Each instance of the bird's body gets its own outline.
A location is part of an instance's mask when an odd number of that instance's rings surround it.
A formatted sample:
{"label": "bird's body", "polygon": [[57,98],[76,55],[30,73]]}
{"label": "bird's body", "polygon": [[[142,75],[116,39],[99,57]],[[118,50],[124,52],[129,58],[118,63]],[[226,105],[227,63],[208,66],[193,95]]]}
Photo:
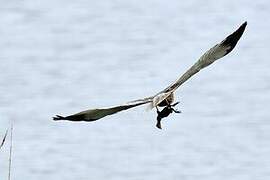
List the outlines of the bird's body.
{"label": "bird's body", "polygon": [[247,22],[245,22],[234,32],[227,37],[221,42],[217,44],[204,53],[194,65],[192,66],[181,76],[173,83],[163,90],[153,96],[129,102],[121,105],[104,108],[91,109],[74,114],[69,116],[64,117],[58,115],[53,118],[55,120],[83,121],[95,121],[104,117],[108,115],[111,115],[121,111],[141,105],[145,104],[150,103],[151,107],[153,108],[158,106],[162,107],[166,107],[161,111],[161,115],[158,114],[159,119],[167,116],[172,113],[171,109],[171,105],[174,101],[174,93],[177,89],[181,85],[202,69],[208,66],[217,60],[225,56],[232,51],[241,37],[246,27]]}
{"label": "bird's body", "polygon": [[174,93],[171,93],[168,97],[158,104],[157,106],[162,107],[169,105],[173,103],[175,99]]}
{"label": "bird's body", "polygon": [[181,113],[181,111],[175,110],[173,107],[177,105],[180,102],[177,102],[173,104],[167,104],[165,108],[164,107],[162,111],[159,111],[158,107],[156,107],[157,113],[158,114],[157,118],[157,122],[156,127],[160,129],[162,129],[161,124],[161,120],[166,117],[168,117],[171,113],[175,112],[176,113]]}

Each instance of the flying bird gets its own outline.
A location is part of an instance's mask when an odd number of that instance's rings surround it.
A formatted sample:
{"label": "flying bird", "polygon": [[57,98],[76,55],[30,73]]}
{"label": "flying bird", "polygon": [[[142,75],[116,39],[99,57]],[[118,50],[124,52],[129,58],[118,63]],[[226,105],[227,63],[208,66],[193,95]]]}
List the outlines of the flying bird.
{"label": "flying bird", "polygon": [[[157,117],[157,122],[156,127],[161,128],[160,120],[165,117],[174,112],[179,113],[181,112],[176,110],[173,107],[179,103],[179,102],[174,103],[174,94],[178,87],[179,87],[185,82],[202,69],[208,66],[217,60],[225,56],[232,51],[241,37],[247,25],[247,22],[244,22],[237,30],[228,36],[222,41],[211,48],[203,54],[193,66],[192,66],[181,76],[173,83],[163,90],[152,96],[128,102],[124,104],[110,107],[100,108],[91,109],[67,116],[63,116],[57,115],[52,119],[56,121],[60,120],[77,121],[95,121],[109,115],[141,105],[146,104],[150,104],[151,108],[156,108],[158,116]],[[161,111],[158,110],[158,106],[163,107],[165,108]]]}

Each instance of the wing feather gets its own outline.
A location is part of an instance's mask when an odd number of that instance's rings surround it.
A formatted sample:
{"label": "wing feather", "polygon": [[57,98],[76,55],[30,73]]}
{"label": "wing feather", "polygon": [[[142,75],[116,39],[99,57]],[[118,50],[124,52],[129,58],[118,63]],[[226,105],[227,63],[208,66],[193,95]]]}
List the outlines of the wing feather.
{"label": "wing feather", "polygon": [[125,104],[121,105],[104,108],[91,109],[84,111],[68,116],[65,117],[57,115],[57,116],[52,119],[57,120],[61,120],[80,121],[95,121],[106,116],[114,114],[118,112],[144,104],[152,102],[152,98],[144,98],[146,99],[141,99],[129,102]]}
{"label": "wing feather", "polygon": [[[173,83],[162,91],[155,95],[154,98],[158,97],[158,101],[153,101],[151,105],[153,107],[157,106],[158,104],[168,97],[167,95],[172,93],[180,86],[189,79],[195,74],[199,72],[202,69],[208,66],[217,60],[223,57],[233,50],[236,45],[238,41],[241,37],[246,27],[247,23],[248,22],[244,22],[237,30],[227,37],[221,42],[210,49],[203,54],[195,64],[191,67],[180,77]],[[162,94],[167,94],[163,97]]]}

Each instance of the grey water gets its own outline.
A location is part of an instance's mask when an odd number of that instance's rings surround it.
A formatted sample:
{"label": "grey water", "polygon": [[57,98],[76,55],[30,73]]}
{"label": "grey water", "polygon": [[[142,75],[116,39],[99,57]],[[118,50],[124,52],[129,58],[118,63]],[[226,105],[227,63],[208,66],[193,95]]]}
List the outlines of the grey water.
{"label": "grey water", "polygon": [[[139,0],[113,0],[109,1],[79,0],[75,1],[67,0],[0,0],[0,138],[2,138],[11,121],[14,121],[12,179],[45,180],[76,180],[117,180],[121,179],[130,180],[146,179],[161,180],[195,180],[263,180],[270,179],[270,71],[269,49],[270,35],[270,4],[268,0],[237,0],[204,1],[194,0],[187,1]],[[245,33],[232,53],[200,72],[178,89],[176,96],[180,103],[177,107],[184,113],[172,115],[163,121],[163,131],[155,127],[156,111],[147,111],[145,106],[136,108],[110,116],[92,123],[53,122],[51,117],[56,114],[67,115],[91,108],[115,105],[155,94],[171,83],[188,68],[207,50],[239,27],[245,21],[249,22]],[[0,180],[7,179],[9,138],[0,152]]]}

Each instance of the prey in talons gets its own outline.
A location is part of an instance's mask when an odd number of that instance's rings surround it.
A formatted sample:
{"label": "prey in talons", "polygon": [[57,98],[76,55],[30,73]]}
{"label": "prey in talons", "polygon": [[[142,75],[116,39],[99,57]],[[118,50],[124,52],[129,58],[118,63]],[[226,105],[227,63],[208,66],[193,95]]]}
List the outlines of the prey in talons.
{"label": "prey in talons", "polygon": [[161,111],[159,111],[158,107],[156,107],[157,113],[158,114],[157,118],[157,122],[156,127],[160,129],[162,129],[161,124],[161,120],[166,117],[168,117],[171,113],[175,112],[173,113],[180,113],[182,112],[175,109],[174,108],[178,103],[179,105],[179,102],[175,102],[177,103],[171,104],[168,103],[165,108]]}

